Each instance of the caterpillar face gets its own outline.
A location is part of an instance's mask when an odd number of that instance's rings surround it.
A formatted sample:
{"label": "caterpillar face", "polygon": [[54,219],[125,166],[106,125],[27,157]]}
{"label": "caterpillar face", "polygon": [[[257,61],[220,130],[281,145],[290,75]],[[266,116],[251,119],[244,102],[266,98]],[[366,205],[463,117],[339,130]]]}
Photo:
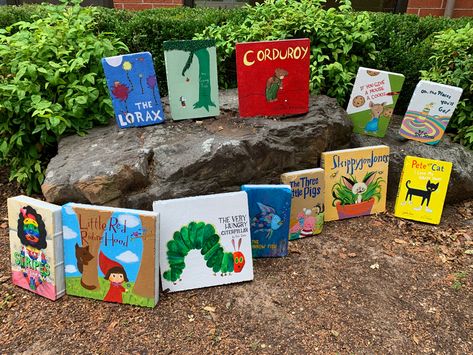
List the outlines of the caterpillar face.
{"label": "caterpillar face", "polygon": [[237,251],[233,253],[234,263],[234,272],[237,273],[241,272],[245,264],[245,258],[242,252],[238,251]]}

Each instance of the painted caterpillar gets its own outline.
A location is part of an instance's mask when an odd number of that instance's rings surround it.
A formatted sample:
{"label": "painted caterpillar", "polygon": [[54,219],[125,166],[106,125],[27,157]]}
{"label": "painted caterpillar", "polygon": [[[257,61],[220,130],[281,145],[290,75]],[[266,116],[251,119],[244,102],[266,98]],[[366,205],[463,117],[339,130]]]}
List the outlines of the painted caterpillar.
{"label": "painted caterpillar", "polygon": [[[235,252],[225,252],[223,248],[220,244],[220,236],[217,234],[213,225],[202,222],[190,222],[187,226],[183,226],[179,231],[174,232],[172,240],[168,241],[167,246],[167,256],[170,267],[170,269],[164,272],[163,276],[167,281],[177,282],[186,266],[184,260],[190,250],[195,249],[199,250],[204,257],[207,267],[211,268],[215,274],[220,271],[223,274],[233,272],[238,273],[242,271],[245,263],[245,258],[242,252],[236,251],[234,239],[232,242]],[[240,250],[241,242],[240,238],[238,244]]]}

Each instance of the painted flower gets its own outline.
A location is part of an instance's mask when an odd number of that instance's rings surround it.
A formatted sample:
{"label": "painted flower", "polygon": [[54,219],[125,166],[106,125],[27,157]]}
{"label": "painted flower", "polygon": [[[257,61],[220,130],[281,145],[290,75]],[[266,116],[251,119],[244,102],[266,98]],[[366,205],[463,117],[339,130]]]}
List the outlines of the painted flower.
{"label": "painted flower", "polygon": [[121,101],[126,101],[130,92],[129,88],[125,85],[117,81],[115,82],[114,83],[114,87],[112,88],[112,92],[113,96],[114,96]]}
{"label": "painted flower", "polygon": [[147,79],[146,81],[149,88],[153,89],[156,85],[157,84],[157,80],[155,75],[150,75]]}
{"label": "painted flower", "polygon": [[127,61],[125,61],[122,66],[124,70],[129,71],[132,69],[132,65],[131,62]]}

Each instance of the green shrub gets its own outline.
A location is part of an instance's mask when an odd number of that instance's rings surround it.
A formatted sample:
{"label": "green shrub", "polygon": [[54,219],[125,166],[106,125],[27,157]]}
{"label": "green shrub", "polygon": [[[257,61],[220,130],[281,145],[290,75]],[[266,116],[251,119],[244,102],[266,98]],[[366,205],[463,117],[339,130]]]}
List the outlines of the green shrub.
{"label": "green shrub", "polygon": [[405,75],[405,81],[402,92],[396,106],[396,113],[404,115],[416,85],[420,79],[420,70],[429,70],[430,66],[429,58],[432,54],[431,50],[432,46],[433,36],[436,32],[451,28],[459,28],[472,21],[472,18],[468,18],[452,19],[448,18],[427,16],[428,17],[420,17],[416,15],[404,15],[385,13],[370,13],[370,18],[373,23],[373,27],[376,31],[376,36],[374,40],[378,53],[375,60],[367,60],[362,63],[365,66],[401,73]]}
{"label": "green shrub", "polygon": [[[235,44],[239,42],[296,38],[309,38],[311,42],[311,70],[310,87],[313,92],[324,94],[337,98],[340,103],[344,102],[352,87],[352,80],[355,75],[362,57],[374,58],[373,32],[368,14],[363,12],[352,12],[350,0],[342,0],[338,8],[324,9],[325,0],[268,0],[253,7],[246,7],[240,15],[230,19],[223,26],[211,25],[195,37],[199,39],[215,38],[217,42],[217,48],[219,59],[221,76],[226,82],[231,84],[235,82],[233,64],[235,60]],[[230,72],[225,71],[228,67]]]}
{"label": "green shrub", "polygon": [[472,99],[471,29],[463,29],[473,18],[451,19],[382,13],[352,12],[349,0],[343,0],[339,8],[327,10],[323,8],[325,0],[269,0],[256,6],[230,10],[178,8],[174,9],[156,9],[138,12],[100,8],[79,9],[77,2],[73,8],[34,5],[12,6],[0,6],[0,36],[0,162],[11,167],[11,178],[27,184],[30,191],[38,189],[43,177],[44,166],[56,148],[58,137],[71,133],[82,133],[97,123],[104,123],[113,114],[100,63],[101,57],[117,54],[127,46],[130,52],[149,51],[153,55],[162,95],[167,92],[162,43],[166,40],[215,37],[219,58],[219,79],[221,88],[237,86],[234,51],[236,42],[308,37],[311,41],[311,91],[336,97],[342,105],[349,94],[357,68],[361,65],[402,73],[407,77],[396,110],[403,114],[422,72],[423,78],[460,86],[466,90],[448,129],[458,130],[457,140],[473,147]]}
{"label": "green shrub", "polygon": [[17,22],[22,21],[31,21],[33,16],[45,17],[47,12],[45,6],[31,5],[24,5],[20,6],[0,6],[0,28],[5,28]]}
{"label": "green shrub", "polygon": [[435,35],[432,47],[432,56],[430,57],[429,64],[430,69],[422,71],[422,79],[430,80],[435,82],[457,86],[463,88],[463,93],[460,101],[449,124],[448,129],[456,133],[455,140],[460,142],[473,150],[473,26],[469,23],[462,28],[446,30]]}
{"label": "green shrub", "polygon": [[[149,51],[153,56],[156,72],[159,79],[159,87],[162,95],[167,95],[167,88],[162,43],[167,40],[192,39],[197,32],[201,32],[210,24],[221,25],[231,18],[240,17],[244,11],[237,9],[228,10],[204,8],[166,8],[141,11],[127,11],[98,7],[93,10],[94,21],[93,32],[97,34],[104,33],[114,33],[117,38],[126,44],[131,52]],[[28,21],[34,15],[45,17],[48,13],[46,6],[30,5],[0,7],[0,28],[4,28],[18,21]]]}
{"label": "green shrub", "polygon": [[113,114],[113,111],[103,76],[100,59],[105,56],[115,55],[120,50],[125,50],[127,46],[104,33],[97,35],[93,33],[95,9],[91,8],[80,8],[77,2],[72,7],[60,6],[46,6],[47,15],[32,22],[21,22],[0,31],[0,146],[0,162],[10,167],[10,177],[27,186],[28,192],[38,191],[43,178],[44,167],[48,157],[56,148],[58,138],[69,133],[83,133],[95,124],[106,123]]}
{"label": "green shrub", "polygon": [[219,26],[229,19],[239,15],[240,10],[230,10],[194,8],[155,9],[136,12],[101,8],[96,15],[97,23],[97,31],[114,32],[128,46],[131,52],[149,51],[153,56],[156,72],[159,79],[159,87],[162,95],[167,95],[167,87],[164,58],[163,42],[169,40],[179,40],[192,39],[195,33],[203,31],[208,26],[212,24]]}

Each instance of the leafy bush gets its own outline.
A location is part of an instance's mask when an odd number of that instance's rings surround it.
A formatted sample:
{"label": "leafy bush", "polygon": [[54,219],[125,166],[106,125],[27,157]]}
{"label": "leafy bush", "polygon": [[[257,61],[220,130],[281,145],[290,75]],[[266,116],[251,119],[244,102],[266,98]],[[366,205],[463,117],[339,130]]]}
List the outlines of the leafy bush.
{"label": "leafy bush", "polygon": [[46,7],[35,5],[24,5],[20,6],[0,6],[0,28],[5,28],[17,22],[22,21],[31,21],[32,17],[35,16],[43,17],[46,16]]}
{"label": "leafy bush", "polygon": [[[236,76],[234,50],[236,42],[307,37],[311,39],[311,89],[316,93],[329,94],[342,103],[348,97],[357,67],[361,65],[403,73],[407,77],[396,110],[400,113],[404,112],[422,70],[422,76],[427,79],[462,86],[465,90],[449,129],[459,129],[457,140],[472,147],[472,100],[471,29],[462,29],[473,18],[451,19],[380,13],[358,13],[351,10],[350,1],[342,0],[339,8],[327,10],[323,8],[325,0],[268,0],[256,6],[230,10],[177,8],[173,9],[156,9],[137,12],[100,8],[79,8],[76,2],[72,8],[34,5],[12,6],[0,6],[0,36],[0,162],[11,167],[11,178],[28,184],[28,190],[38,190],[48,158],[54,152],[59,136],[71,133],[82,133],[97,123],[104,123],[113,114],[100,63],[101,57],[117,54],[128,46],[130,51],[150,51],[153,55],[162,93],[167,93],[162,43],[167,40],[214,37],[217,41],[221,87],[236,86]],[[446,31],[436,37],[435,32]]]}
{"label": "leafy bush", "polygon": [[96,35],[93,31],[95,25],[94,18],[96,11],[92,8],[80,8],[77,2],[72,7],[60,6],[46,6],[47,14],[42,18],[36,17],[33,22],[22,21],[0,31],[0,135],[0,162],[10,167],[10,178],[27,185],[28,192],[37,191],[44,177],[43,172],[48,157],[56,148],[57,141],[63,134],[74,133],[82,134],[96,123],[107,123],[113,112],[99,60],[105,56],[115,55],[120,50],[125,50],[127,46],[105,33]]}
{"label": "leafy bush", "polygon": [[159,88],[162,95],[167,95],[167,87],[164,60],[163,42],[169,40],[177,40],[192,39],[195,33],[203,31],[208,26],[212,24],[217,26],[221,25],[229,19],[239,15],[240,10],[229,10],[198,8],[187,8],[155,9],[136,12],[101,8],[96,15],[98,32],[113,32],[128,46],[131,52],[149,51],[153,56],[156,72],[159,79]]}
{"label": "leafy bush", "polygon": [[414,90],[420,78],[420,70],[429,70],[430,66],[429,58],[432,54],[431,49],[433,40],[433,36],[436,32],[451,28],[458,28],[462,27],[469,22],[473,22],[473,18],[465,18],[453,19],[441,17],[420,17],[416,15],[403,15],[387,13],[370,13],[370,18],[373,23],[373,28],[376,29],[376,36],[374,42],[378,51],[375,60],[366,60],[361,63],[365,66],[401,73],[405,75],[405,80],[402,92],[396,106],[396,113],[404,115]]}
{"label": "leafy bush", "polygon": [[[374,59],[375,49],[373,41],[373,32],[368,14],[363,12],[356,13],[352,11],[351,4],[349,0],[341,0],[339,8],[324,9],[325,0],[268,0],[253,7],[246,7],[240,15],[230,19],[223,26],[211,25],[195,37],[199,39],[210,38],[216,38],[222,79],[227,83],[235,83],[234,59],[235,44],[239,42],[296,38],[311,38],[311,70],[310,87],[313,92],[325,94],[336,98],[340,103],[344,102],[352,87],[352,82],[362,58],[366,56]],[[224,72],[228,67],[230,72]]]}
{"label": "leafy bush", "polygon": [[455,139],[473,150],[473,26],[469,23],[461,29],[449,29],[438,34],[434,38],[429,65],[430,69],[421,71],[423,79],[450,85],[458,86],[463,88],[463,93],[460,101],[449,124],[448,128],[456,133]]}

